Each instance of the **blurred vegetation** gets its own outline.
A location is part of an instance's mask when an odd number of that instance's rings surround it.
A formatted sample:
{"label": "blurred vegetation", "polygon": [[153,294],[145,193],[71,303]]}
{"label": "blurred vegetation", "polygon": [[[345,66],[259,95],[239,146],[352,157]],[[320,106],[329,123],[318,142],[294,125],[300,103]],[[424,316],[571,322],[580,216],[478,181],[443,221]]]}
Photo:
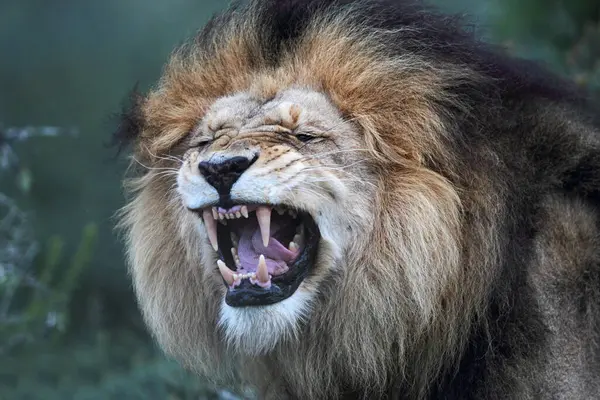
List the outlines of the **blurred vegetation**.
{"label": "blurred vegetation", "polygon": [[493,33],[517,54],[545,62],[557,72],[567,75],[580,85],[589,89],[596,97],[600,95],[600,0],[575,0],[571,1],[557,0],[503,0],[498,17],[498,23],[494,24]]}
{"label": "blurred vegetation", "polygon": [[[0,1],[0,87],[0,198],[0,399],[219,399],[236,398],[230,393],[208,386],[163,357],[148,336],[137,309],[123,260],[123,249],[114,231],[114,213],[123,203],[120,181],[127,163],[104,146],[108,142],[111,125],[108,118],[137,81],[145,89],[154,82],[174,45],[195,32],[213,12],[225,6],[221,1],[174,0],[167,2],[144,0],[90,2],[75,0],[48,2],[38,0]],[[436,1],[447,10],[474,15],[489,39],[506,45],[516,54],[540,60],[599,95],[600,91],[600,3],[596,0],[481,0]]]}

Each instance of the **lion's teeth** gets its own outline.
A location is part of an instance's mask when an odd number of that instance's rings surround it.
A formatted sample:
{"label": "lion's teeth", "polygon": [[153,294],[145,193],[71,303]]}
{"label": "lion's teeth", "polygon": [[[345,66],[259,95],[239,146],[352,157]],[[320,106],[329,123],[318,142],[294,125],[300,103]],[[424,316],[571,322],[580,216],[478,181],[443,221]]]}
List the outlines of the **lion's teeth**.
{"label": "lion's teeth", "polygon": [[234,281],[237,280],[236,276],[226,265],[223,261],[219,260],[217,260],[217,264],[220,272],[223,278],[228,285],[233,285]]}
{"label": "lion's teeth", "polygon": [[239,245],[239,239],[236,234],[232,231],[231,233],[230,231],[230,237],[233,245],[237,248]]}
{"label": "lion's teeth", "polygon": [[293,239],[293,243],[294,241],[300,248],[304,243],[304,239],[302,234],[296,234]]}
{"label": "lion's teeth", "polygon": [[215,251],[218,251],[217,231],[217,227],[215,219],[213,217],[211,210],[205,209],[203,212],[203,218],[208,237],[212,246]]}
{"label": "lion's teeth", "polygon": [[241,266],[241,262],[236,247],[232,247],[230,251],[231,251],[232,256],[236,266],[237,267],[239,268]]}
{"label": "lion's teeth", "polygon": [[256,274],[256,278],[259,282],[263,283],[267,283],[270,279],[266,262],[264,255],[261,254],[258,262]]}
{"label": "lion's teeth", "polygon": [[247,205],[246,207],[245,205],[241,207],[241,214],[246,218],[248,218],[249,217]]}
{"label": "lion's teeth", "polygon": [[299,249],[299,248],[298,244],[293,241],[289,243],[289,247],[288,247],[290,251],[295,252]]}
{"label": "lion's teeth", "polygon": [[268,247],[270,235],[271,208],[267,206],[259,206],[256,210],[257,217],[259,226],[260,227],[262,240],[265,247]]}
{"label": "lion's teeth", "polygon": [[240,211],[237,211],[235,214],[236,218],[239,218],[237,219],[241,218],[242,215],[241,215]]}
{"label": "lion's teeth", "polygon": [[212,214],[214,219],[217,220],[219,219],[219,215],[216,207],[212,207],[211,210],[212,210]]}
{"label": "lion's teeth", "polygon": [[252,272],[247,272],[249,273],[237,274],[231,274],[235,282],[235,280],[252,279],[256,279],[256,273]]}
{"label": "lion's teeth", "polygon": [[224,214],[220,213],[219,214],[219,219],[222,220],[225,218]]}

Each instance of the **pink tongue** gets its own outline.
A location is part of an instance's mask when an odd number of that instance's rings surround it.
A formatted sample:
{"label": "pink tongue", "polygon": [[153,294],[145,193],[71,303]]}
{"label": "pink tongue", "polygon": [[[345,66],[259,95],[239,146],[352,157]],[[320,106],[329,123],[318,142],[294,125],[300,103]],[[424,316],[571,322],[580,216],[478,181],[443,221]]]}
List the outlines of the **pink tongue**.
{"label": "pink tongue", "polygon": [[[279,242],[278,240],[271,236],[267,247],[263,246],[260,230],[257,226],[249,226],[242,230],[238,246],[238,254],[242,269],[252,272],[256,271],[258,261],[260,254],[264,255],[267,265],[269,273],[274,276],[285,273],[289,268],[287,264],[296,257],[296,253],[291,251]],[[274,235],[280,229],[276,223],[272,222],[271,227],[271,234]]]}

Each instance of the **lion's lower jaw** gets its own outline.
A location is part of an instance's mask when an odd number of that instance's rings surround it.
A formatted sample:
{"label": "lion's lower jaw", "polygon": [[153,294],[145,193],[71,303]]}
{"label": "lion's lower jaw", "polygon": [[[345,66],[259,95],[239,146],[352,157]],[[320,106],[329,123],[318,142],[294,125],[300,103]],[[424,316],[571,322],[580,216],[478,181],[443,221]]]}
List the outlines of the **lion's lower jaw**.
{"label": "lion's lower jaw", "polygon": [[252,356],[266,355],[284,340],[297,340],[303,322],[307,320],[310,314],[314,298],[314,291],[305,290],[302,284],[292,296],[278,303],[266,306],[234,307],[228,306],[223,299],[220,312],[219,326],[225,337],[226,342],[229,348],[237,352]]}

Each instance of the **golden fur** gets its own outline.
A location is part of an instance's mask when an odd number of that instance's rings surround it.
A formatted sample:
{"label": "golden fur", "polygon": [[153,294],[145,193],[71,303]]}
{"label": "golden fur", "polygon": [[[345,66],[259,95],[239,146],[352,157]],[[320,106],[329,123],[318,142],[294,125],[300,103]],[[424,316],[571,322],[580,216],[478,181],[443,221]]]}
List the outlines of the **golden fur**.
{"label": "golden fur", "polygon": [[[129,265],[144,318],[164,350],[200,374],[228,384],[237,379],[255,385],[266,398],[283,398],[300,394],[302,398],[336,398],[342,388],[366,388],[366,393],[378,394],[400,381],[414,397],[425,396],[429,384],[442,371],[453,368],[466,343],[471,322],[484,314],[499,250],[497,238],[501,215],[504,211],[503,188],[461,167],[449,151],[446,124],[440,110],[449,103],[459,112],[469,113],[469,108],[446,89],[466,82],[475,83],[482,79],[478,72],[443,61],[434,63],[416,53],[391,57],[385,50],[385,38],[395,32],[366,35],[357,25],[350,6],[345,12],[313,18],[292,52],[284,50],[276,66],[270,66],[263,51],[252,11],[223,22],[218,35],[207,45],[191,45],[173,55],[159,83],[140,103],[144,126],[136,145],[135,158],[150,169],[130,182],[131,199],[123,214],[122,226],[126,229]],[[351,143],[336,156],[334,148],[310,147],[294,156],[315,168],[308,176],[326,181],[300,200],[316,214],[327,191],[352,194],[326,204],[332,227],[349,226],[339,242],[322,240],[317,264],[298,291],[315,295],[293,332],[274,342],[272,348],[244,350],[244,342],[234,342],[220,318],[224,288],[215,267],[215,257],[198,225],[198,219],[183,206],[176,179],[193,179],[180,174],[205,153],[189,147],[203,121],[216,139],[211,151],[232,152],[230,145],[242,140],[260,147],[264,153],[289,151],[285,144],[274,144],[281,133],[309,123],[331,126],[334,136]],[[227,116],[221,122],[212,107],[221,99],[243,94],[261,105],[290,90],[303,90],[280,116],[264,115],[263,124],[277,127],[259,137],[237,133],[245,124]],[[337,111],[307,122],[301,119],[312,112],[307,98],[316,94],[323,95]],[[494,154],[482,152],[477,157],[492,167],[499,163]],[[272,179],[279,179],[286,171],[271,169]],[[446,172],[442,175],[431,167],[432,160]]]}

